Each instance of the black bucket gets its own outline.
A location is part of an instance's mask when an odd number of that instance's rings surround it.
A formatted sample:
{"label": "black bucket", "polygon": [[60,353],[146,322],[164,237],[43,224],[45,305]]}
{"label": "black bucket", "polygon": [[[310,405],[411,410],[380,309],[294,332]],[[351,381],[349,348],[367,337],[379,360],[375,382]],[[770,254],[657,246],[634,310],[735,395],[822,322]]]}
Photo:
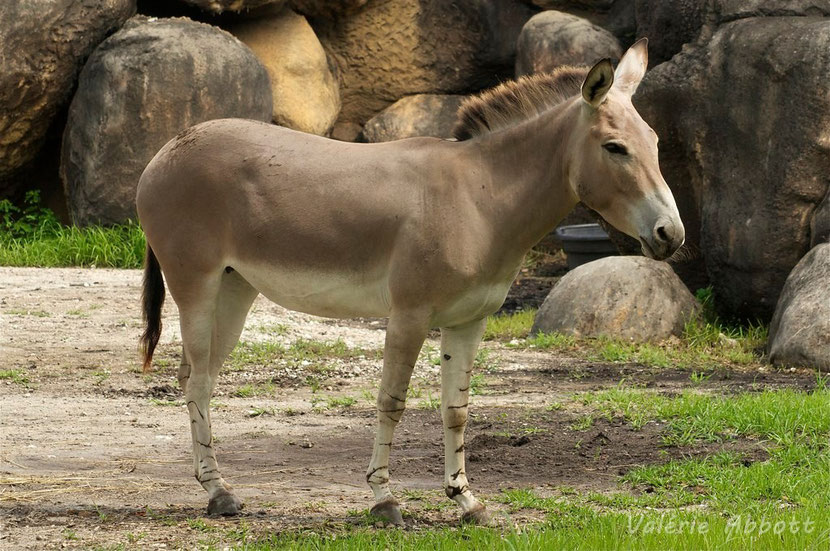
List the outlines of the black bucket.
{"label": "black bucket", "polygon": [[556,236],[561,241],[567,257],[568,269],[573,269],[583,264],[609,256],[614,256],[618,254],[618,250],[609,237],[599,224],[580,224],[560,227],[556,229]]}

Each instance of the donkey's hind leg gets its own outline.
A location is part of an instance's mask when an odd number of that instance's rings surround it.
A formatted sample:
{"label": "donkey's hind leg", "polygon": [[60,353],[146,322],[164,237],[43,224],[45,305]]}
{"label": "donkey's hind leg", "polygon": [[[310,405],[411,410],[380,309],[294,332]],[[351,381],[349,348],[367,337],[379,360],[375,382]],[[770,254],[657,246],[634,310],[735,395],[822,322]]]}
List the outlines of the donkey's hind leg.
{"label": "donkey's hind leg", "polygon": [[186,351],[183,346],[181,356],[181,360],[177,375],[177,379],[180,387],[185,394],[187,390],[187,384],[189,380],[190,376],[191,366],[189,360],[188,360]]}
{"label": "donkey's hind leg", "polygon": [[[213,445],[209,405],[220,367],[238,340],[251,304],[258,292],[235,272],[207,278],[197,285],[190,285],[184,301],[179,301],[182,336],[186,358],[191,366],[185,393],[192,431],[195,476],[209,494],[208,515],[233,515],[238,513],[243,505],[220,475]],[[176,297],[172,281],[171,294]]]}

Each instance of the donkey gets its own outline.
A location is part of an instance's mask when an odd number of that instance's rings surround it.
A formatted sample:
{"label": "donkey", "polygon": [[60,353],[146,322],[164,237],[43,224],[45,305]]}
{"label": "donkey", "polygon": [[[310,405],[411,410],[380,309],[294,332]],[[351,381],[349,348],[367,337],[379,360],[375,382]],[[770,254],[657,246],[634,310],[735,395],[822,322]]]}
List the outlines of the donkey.
{"label": "donkey", "polygon": [[143,302],[146,330],[141,338],[147,370],[160,334],[164,279],[179,310],[184,353],[177,377],[186,396],[193,442],[195,476],[209,495],[208,515],[235,515],[243,505],[220,474],[212,442],[209,403],[220,368],[239,339],[249,308],[259,293],[289,309],[326,317],[388,317],[380,390],[377,397],[377,431],[366,479],[376,498],[371,512],[397,524],[402,521],[399,505],[389,488],[389,461],[394,429],[403,415],[410,375],[429,329],[441,328],[441,413],[444,427],[445,493],[461,507],[463,521],[487,523],[487,510],[472,494],[465,472],[464,439],[472,365],[489,315],[500,307],[527,251],[554,227],[581,200],[617,228],[640,241],[644,254],[657,260],[670,256],[684,242],[684,230],[672,195],[659,170],[656,135],[635,110],[630,100],[647,67],[647,44],[644,38],[626,52],[615,70],[607,58],[591,68],[569,68],[504,84],[469,100],[460,108],[454,140],[415,138],[377,144],[344,143],[267,124],[239,119],[214,120],[192,127],[168,142],[145,168],[138,185],[137,209],[147,240]]}

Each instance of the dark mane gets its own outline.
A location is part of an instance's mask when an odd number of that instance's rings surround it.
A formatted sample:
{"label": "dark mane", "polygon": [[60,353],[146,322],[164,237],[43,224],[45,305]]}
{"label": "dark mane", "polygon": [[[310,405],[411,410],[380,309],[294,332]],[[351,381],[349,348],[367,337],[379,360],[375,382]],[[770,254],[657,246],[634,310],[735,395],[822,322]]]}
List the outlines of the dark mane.
{"label": "dark mane", "polygon": [[562,66],[549,73],[529,75],[513,81],[508,81],[465,100],[459,108],[453,134],[458,141],[466,140],[479,135],[513,126],[546,110],[577,94],[590,68],[586,67]]}

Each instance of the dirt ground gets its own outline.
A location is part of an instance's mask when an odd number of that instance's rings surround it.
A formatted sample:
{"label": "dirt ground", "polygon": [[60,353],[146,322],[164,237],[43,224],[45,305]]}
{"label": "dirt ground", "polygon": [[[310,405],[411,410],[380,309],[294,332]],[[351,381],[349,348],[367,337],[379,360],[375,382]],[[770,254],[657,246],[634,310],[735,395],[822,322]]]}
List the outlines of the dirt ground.
{"label": "dirt ground", "polygon": [[[205,519],[206,495],[193,478],[187,414],[174,378],[180,352],[175,306],[168,296],[164,314],[165,327],[152,375],[141,374],[136,343],[141,330],[139,304],[141,273],[128,270],[34,269],[0,268],[0,370],[13,373],[0,381],[0,549],[82,548],[123,544],[130,548],[192,548],[205,540],[206,532],[225,534],[240,528],[256,535],[293,528],[319,528],[365,522],[360,513],[371,506],[371,494],[364,480],[375,424],[373,402],[381,363],[371,351],[382,348],[384,323],[380,320],[327,320],[288,311],[258,298],[241,339],[250,342],[276,340],[287,345],[299,339],[337,340],[368,351],[358,358],[327,358],[325,371],[314,365],[248,365],[223,372],[214,398],[213,423],[220,468],[247,505],[242,516],[235,519]],[[544,496],[572,490],[629,490],[620,484],[619,475],[636,466],[728,448],[744,451],[750,460],[763,459],[766,453],[755,442],[742,440],[690,448],[662,448],[660,424],[650,423],[638,432],[618,420],[599,420],[586,431],[571,428],[584,414],[568,399],[575,392],[613,387],[622,379],[672,393],[690,384],[688,372],[629,364],[596,363],[546,352],[518,351],[488,342],[467,433],[468,475],[474,490],[487,501],[501,523],[523,523],[534,519],[519,513],[508,514],[495,497],[507,488],[532,488]],[[391,467],[392,481],[407,512],[407,528],[458,523],[458,510],[442,494],[443,457],[437,368],[430,360],[439,343],[433,335],[415,371],[409,407],[397,432]],[[809,373],[745,372],[717,372],[702,385],[717,392],[785,386],[812,387],[815,378]],[[260,392],[239,393],[246,384]],[[556,402],[569,404],[560,409],[547,407]]]}

